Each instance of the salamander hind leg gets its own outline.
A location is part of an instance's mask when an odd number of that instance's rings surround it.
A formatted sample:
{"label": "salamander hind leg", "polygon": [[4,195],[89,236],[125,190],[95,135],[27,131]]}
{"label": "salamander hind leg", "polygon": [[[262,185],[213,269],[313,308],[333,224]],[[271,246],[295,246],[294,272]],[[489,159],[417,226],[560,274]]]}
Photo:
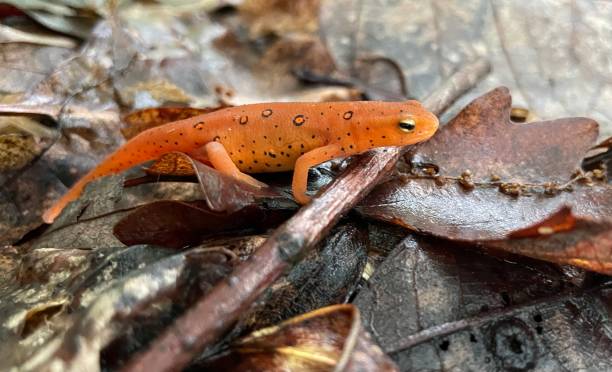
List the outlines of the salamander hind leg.
{"label": "salamander hind leg", "polygon": [[307,204],[311,198],[306,194],[307,188],[308,172],[311,167],[335,158],[342,156],[342,152],[339,145],[333,144],[314,149],[306,153],[297,159],[295,166],[292,184],[292,190],[294,198],[301,204]]}
{"label": "salamander hind leg", "polygon": [[222,173],[258,188],[268,187],[267,185],[240,171],[233,162],[224,146],[218,142],[210,142],[203,146],[208,162],[217,170]]}

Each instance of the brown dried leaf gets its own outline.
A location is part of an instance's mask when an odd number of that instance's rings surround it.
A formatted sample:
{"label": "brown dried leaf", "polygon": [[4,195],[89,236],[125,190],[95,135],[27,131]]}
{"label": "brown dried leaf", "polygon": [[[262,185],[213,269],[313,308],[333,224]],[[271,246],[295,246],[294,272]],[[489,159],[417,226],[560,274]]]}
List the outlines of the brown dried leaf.
{"label": "brown dried leaf", "polygon": [[[500,239],[510,232],[536,223],[564,205],[571,205],[577,215],[600,217],[612,215],[612,187],[601,182],[591,185],[573,182],[574,191],[563,191],[562,184],[570,181],[582,158],[597,137],[597,122],[584,118],[573,118],[524,124],[510,123],[511,98],[506,88],[498,88],[472,102],[431,139],[410,152],[413,174],[418,164],[426,170],[438,170],[437,177],[426,175],[404,176],[381,185],[361,203],[358,209],[362,214],[398,224],[410,228],[454,239]],[[545,185],[550,185],[554,195],[547,195]]]}
{"label": "brown dried leaf", "polygon": [[569,264],[608,275],[612,275],[612,220],[608,219],[600,221],[573,216],[570,208],[563,208],[548,218],[530,227],[510,233],[507,240],[490,241],[483,243],[485,246],[561,264]]}
{"label": "brown dried leaf", "polygon": [[144,169],[146,173],[153,176],[195,176],[196,172],[193,167],[193,162],[185,153],[172,152],[163,155],[159,158],[149,167]]}
{"label": "brown dried leaf", "polygon": [[123,244],[130,245],[148,243],[175,248],[180,248],[197,243],[207,236],[250,229],[263,230],[273,227],[281,223],[293,213],[293,209],[282,209],[270,210],[255,206],[250,206],[233,213],[222,213],[211,211],[203,200],[189,203],[173,201],[158,201],[141,207],[119,221],[113,229],[115,235]]}
{"label": "brown dried leaf", "polygon": [[369,334],[361,328],[361,321],[358,309],[352,305],[346,304],[327,307],[293,318],[276,326],[262,329],[232,344],[229,352],[221,356],[203,363],[202,367],[213,370],[259,370],[292,371],[330,371],[334,370],[351,371],[396,371],[397,367],[371,340]]}
{"label": "brown dried leaf", "polygon": [[212,112],[225,107],[208,108],[174,107],[162,107],[145,109],[133,112],[123,117],[123,121],[127,126],[121,130],[125,138],[129,139],[143,131],[160,125],[189,118],[195,116]]}

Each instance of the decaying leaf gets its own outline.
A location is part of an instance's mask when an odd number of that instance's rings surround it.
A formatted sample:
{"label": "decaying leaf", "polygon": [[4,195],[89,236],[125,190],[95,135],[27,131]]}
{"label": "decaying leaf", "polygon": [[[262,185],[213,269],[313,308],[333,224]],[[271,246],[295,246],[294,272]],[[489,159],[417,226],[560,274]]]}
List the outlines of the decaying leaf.
{"label": "decaying leaf", "polygon": [[361,328],[361,318],[358,310],[352,305],[336,305],[317,310],[291,319],[276,326],[262,329],[232,344],[228,352],[211,360],[202,362],[200,367],[215,370],[241,370],[300,371],[330,371],[334,370],[355,371],[395,371],[397,366],[372,342],[368,333]]}
{"label": "decaying leaf", "polygon": [[472,102],[432,138],[409,153],[412,175],[406,175],[381,185],[357,207],[362,214],[440,236],[462,240],[502,238],[510,232],[536,223],[564,205],[571,205],[575,214],[594,218],[612,216],[612,186],[600,181],[589,184],[580,174],[574,175],[584,155],[597,138],[597,123],[584,117],[523,124],[510,123],[511,98],[506,88],[498,88]]}
{"label": "decaying leaf", "polygon": [[153,176],[196,176],[196,171],[193,166],[193,160],[189,158],[186,154],[177,152],[172,152],[163,155],[156,160],[151,166],[145,169],[146,173]]}
{"label": "decaying leaf", "polygon": [[460,365],[460,370],[573,370],[583,368],[595,370],[607,370],[611,368],[612,338],[602,320],[609,318],[612,292],[609,278],[604,278],[598,283],[585,283],[579,288],[554,265],[514,255],[497,258],[446,240],[407,237],[388,257],[354,301],[362,313],[366,327],[374,336],[385,352],[390,353],[402,370],[448,370]]}
{"label": "decaying leaf", "polygon": [[510,233],[507,239],[483,243],[485,246],[561,264],[571,264],[589,270],[612,275],[612,220],[606,219],[598,221],[574,216],[569,208],[564,208],[533,226]]}
{"label": "decaying leaf", "polygon": [[243,208],[233,213],[221,213],[210,210],[205,201],[197,201],[189,203],[174,201],[157,201],[141,207],[118,221],[113,230],[116,237],[126,245],[140,244],[145,242],[168,247],[180,248],[200,242],[204,237],[216,235],[223,233],[252,230],[263,230],[277,225],[283,221],[292,213],[293,209],[268,210],[258,206],[251,206]]}

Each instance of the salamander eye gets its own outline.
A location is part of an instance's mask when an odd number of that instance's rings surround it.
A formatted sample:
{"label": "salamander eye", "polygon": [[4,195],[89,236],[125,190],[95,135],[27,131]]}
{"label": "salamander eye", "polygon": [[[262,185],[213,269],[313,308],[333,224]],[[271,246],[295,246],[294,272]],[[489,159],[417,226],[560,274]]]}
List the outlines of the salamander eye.
{"label": "salamander eye", "polygon": [[399,126],[401,130],[407,133],[413,132],[416,127],[416,123],[414,119],[404,119],[399,122]]}

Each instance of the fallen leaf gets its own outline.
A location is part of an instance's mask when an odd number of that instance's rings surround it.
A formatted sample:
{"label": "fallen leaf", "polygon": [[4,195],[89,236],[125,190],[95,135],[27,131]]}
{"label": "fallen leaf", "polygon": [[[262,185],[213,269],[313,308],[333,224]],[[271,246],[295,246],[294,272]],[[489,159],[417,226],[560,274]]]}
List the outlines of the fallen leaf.
{"label": "fallen leaf", "polygon": [[140,244],[146,242],[168,247],[180,248],[200,242],[204,237],[225,233],[241,231],[264,230],[275,226],[281,223],[293,213],[293,208],[272,210],[256,206],[249,206],[232,213],[222,213],[211,211],[203,200],[189,203],[174,201],[157,201],[139,208],[117,222],[113,230],[116,237],[126,245]]}
{"label": "fallen leaf", "polygon": [[569,264],[608,275],[612,275],[612,219],[596,220],[577,217],[573,215],[570,208],[564,208],[542,221],[532,226],[510,233],[507,239],[503,240],[484,242],[484,246],[561,264]]}
{"label": "fallen leaf", "polygon": [[589,184],[586,178],[572,177],[584,155],[597,138],[597,123],[587,118],[574,118],[524,124],[510,123],[511,98],[506,88],[498,88],[472,102],[430,140],[414,148],[408,155],[411,175],[403,175],[379,186],[356,209],[367,216],[398,224],[408,228],[458,240],[481,240],[500,239],[510,232],[536,223],[564,205],[569,205],[579,216],[604,217],[612,215],[612,187],[600,181]]}
{"label": "fallen leaf", "polygon": [[359,311],[351,304],[327,307],[293,318],[276,326],[262,329],[232,344],[229,351],[218,357],[198,363],[198,367],[213,370],[270,370],[303,371],[339,370],[348,371],[396,371],[397,367],[371,340],[369,334],[362,329]]}
{"label": "fallen leaf", "polygon": [[604,370],[612,369],[612,338],[605,325],[593,326],[610,317],[612,309],[609,305],[612,298],[611,283],[607,277],[577,286],[554,265],[511,254],[501,258],[486,254],[476,249],[468,250],[465,245],[438,239],[409,236],[395,248],[353,302],[362,312],[366,328],[372,333],[385,352],[391,355],[401,370],[417,370],[421,369],[446,370],[459,366],[461,370],[574,370],[582,368]]}

